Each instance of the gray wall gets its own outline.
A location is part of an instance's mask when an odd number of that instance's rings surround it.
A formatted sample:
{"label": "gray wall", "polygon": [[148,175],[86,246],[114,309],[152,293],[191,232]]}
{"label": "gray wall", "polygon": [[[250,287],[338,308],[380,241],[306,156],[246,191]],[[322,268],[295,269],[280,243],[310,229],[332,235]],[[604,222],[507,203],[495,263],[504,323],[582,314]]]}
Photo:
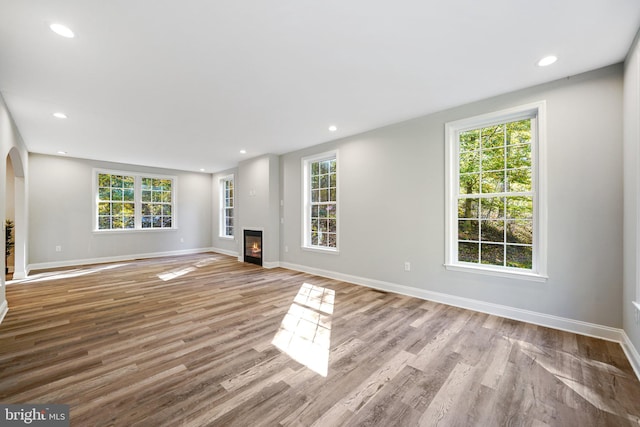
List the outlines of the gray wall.
{"label": "gray wall", "polygon": [[638,188],[640,151],[640,45],[637,38],[625,62],[624,91],[624,290],[622,302],[622,308],[624,319],[624,330],[638,352],[640,348],[640,325],[636,319],[636,310],[631,302],[635,301],[640,303],[640,295],[638,295],[638,203]]}
{"label": "gray wall", "polygon": [[[66,157],[30,154],[30,201],[29,230],[31,242],[29,256],[31,266],[44,264],[67,265],[89,260],[202,249],[211,248],[212,218],[211,212],[212,200],[211,174],[204,174],[78,159]],[[178,176],[177,198],[177,212],[178,230],[153,230],[112,233],[98,233],[93,231],[93,168],[98,168]],[[55,252],[56,245],[63,247],[61,252]]]}
{"label": "gray wall", "polygon": [[[620,303],[622,296],[622,112],[622,65],[617,65],[577,76],[485,100],[307,149],[283,155],[281,159],[281,195],[284,200],[283,214],[285,222],[281,232],[281,262],[371,279],[618,328],[622,326]],[[503,109],[546,99],[548,156],[548,282],[540,283],[444,270],[445,257],[444,126],[447,122]],[[301,157],[337,148],[339,157],[339,191],[340,251],[338,255],[301,250]],[[411,262],[411,272],[403,271],[405,261]]]}

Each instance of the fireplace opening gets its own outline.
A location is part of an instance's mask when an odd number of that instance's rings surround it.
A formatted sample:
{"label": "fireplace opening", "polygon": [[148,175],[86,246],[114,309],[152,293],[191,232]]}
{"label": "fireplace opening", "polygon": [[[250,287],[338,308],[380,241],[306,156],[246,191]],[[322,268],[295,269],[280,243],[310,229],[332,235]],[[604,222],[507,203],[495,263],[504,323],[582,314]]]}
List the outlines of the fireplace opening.
{"label": "fireplace opening", "polygon": [[250,230],[244,230],[244,261],[250,263],[262,266],[262,231]]}

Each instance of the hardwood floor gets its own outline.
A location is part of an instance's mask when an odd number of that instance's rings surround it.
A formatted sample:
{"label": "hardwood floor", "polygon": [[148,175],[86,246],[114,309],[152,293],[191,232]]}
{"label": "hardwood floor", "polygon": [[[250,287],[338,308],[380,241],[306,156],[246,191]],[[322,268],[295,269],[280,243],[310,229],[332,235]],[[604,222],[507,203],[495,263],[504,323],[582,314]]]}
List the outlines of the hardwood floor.
{"label": "hardwood floor", "polygon": [[65,403],[71,406],[71,426],[342,426],[620,426],[640,424],[640,384],[618,344],[282,269],[265,270],[223,255],[208,254],[98,265],[34,275],[31,279],[6,286],[10,310],[0,327],[0,403]]}

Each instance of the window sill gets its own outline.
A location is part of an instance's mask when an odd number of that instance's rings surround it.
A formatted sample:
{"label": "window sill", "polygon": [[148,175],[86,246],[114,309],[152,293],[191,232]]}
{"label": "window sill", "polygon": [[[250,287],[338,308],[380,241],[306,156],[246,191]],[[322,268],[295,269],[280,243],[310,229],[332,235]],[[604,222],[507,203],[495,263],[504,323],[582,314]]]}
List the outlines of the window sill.
{"label": "window sill", "polygon": [[326,249],[319,247],[305,246],[301,246],[302,250],[312,252],[322,253],[335,255],[339,255],[339,250],[337,249]]}
{"label": "window sill", "polygon": [[548,276],[530,272],[507,270],[505,269],[489,268],[482,266],[455,264],[445,264],[445,268],[450,271],[456,271],[473,273],[498,277],[504,277],[508,278],[538,282],[545,282],[548,280]]}
{"label": "window sill", "polygon": [[218,235],[219,239],[228,240],[230,241],[235,240],[235,236],[230,236]]}
{"label": "window sill", "polygon": [[134,229],[126,229],[104,230],[94,230],[92,231],[94,235],[104,235],[117,234],[140,233],[156,232],[169,231],[175,231],[179,229],[176,226],[171,228],[156,228]]}

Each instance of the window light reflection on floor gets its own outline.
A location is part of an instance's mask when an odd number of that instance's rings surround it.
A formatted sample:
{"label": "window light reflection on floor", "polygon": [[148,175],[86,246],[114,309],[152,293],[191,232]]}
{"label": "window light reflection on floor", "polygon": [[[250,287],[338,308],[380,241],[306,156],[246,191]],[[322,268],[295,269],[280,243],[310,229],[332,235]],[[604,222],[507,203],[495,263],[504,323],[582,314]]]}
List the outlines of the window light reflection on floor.
{"label": "window light reflection on floor", "polygon": [[272,340],[272,344],[298,362],[303,364],[315,372],[325,377],[327,376],[330,345],[331,325],[335,296],[335,290],[304,283],[299,290],[282,322],[278,331]]}
{"label": "window light reflection on floor", "polygon": [[206,267],[216,261],[216,258],[207,258],[197,262],[191,266],[183,268],[170,271],[157,275],[157,277],[164,281],[168,281],[182,276],[194,271],[198,268]]}
{"label": "window light reflection on floor", "polygon": [[177,278],[184,275],[196,270],[196,268],[194,267],[187,267],[182,269],[178,270],[171,271],[157,275],[157,277],[164,281],[169,281],[169,280]]}
{"label": "window light reflection on floor", "polygon": [[68,270],[61,270],[32,274],[30,274],[27,278],[21,279],[16,279],[5,282],[8,284],[29,283],[45,281],[60,280],[83,276],[117,268],[124,266],[125,264],[109,264],[107,265],[93,266],[80,268],[76,268]]}

